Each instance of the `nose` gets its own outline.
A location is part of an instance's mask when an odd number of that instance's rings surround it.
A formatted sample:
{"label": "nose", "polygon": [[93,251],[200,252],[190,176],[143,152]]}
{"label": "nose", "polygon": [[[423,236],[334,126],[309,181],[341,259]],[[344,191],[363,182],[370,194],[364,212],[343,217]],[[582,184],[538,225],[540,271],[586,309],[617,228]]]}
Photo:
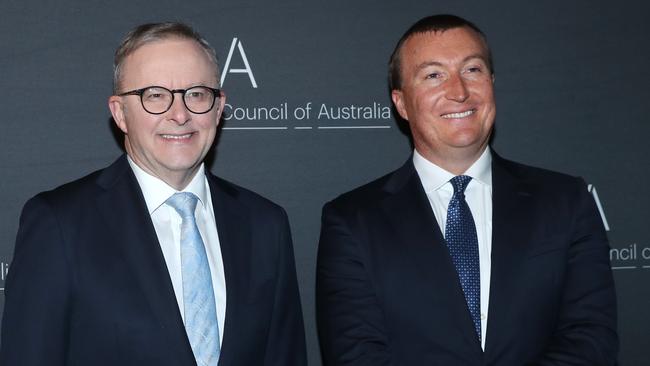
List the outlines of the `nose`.
{"label": "nose", "polygon": [[457,102],[461,103],[468,99],[469,93],[464,79],[459,75],[453,75],[446,81],[446,98]]}
{"label": "nose", "polygon": [[180,95],[175,95],[174,99],[170,108],[168,111],[170,120],[174,121],[176,123],[181,126],[185,124],[190,120],[191,116],[190,112],[185,105],[183,99],[183,94],[178,94]]}

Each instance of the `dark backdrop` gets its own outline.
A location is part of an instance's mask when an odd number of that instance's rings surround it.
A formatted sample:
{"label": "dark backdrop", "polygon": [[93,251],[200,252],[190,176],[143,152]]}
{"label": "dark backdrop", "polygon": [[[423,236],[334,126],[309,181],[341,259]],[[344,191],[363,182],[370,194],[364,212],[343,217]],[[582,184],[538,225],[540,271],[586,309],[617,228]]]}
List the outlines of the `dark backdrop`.
{"label": "dark backdrop", "polygon": [[[3,0],[0,4],[0,164],[0,271],[3,288],[6,271],[10,265],[20,209],[29,197],[107,165],[122,152],[111,132],[107,98],[111,93],[113,51],[130,28],[145,21],[180,20],[194,25],[216,47],[223,67],[232,53],[224,82],[232,117],[225,123],[211,168],[214,173],[264,194],[287,208],[292,226],[311,365],[320,365],[314,318],[314,273],[321,206],[326,201],[399,166],[410,154],[409,142],[390,114],[386,77],[386,62],[396,41],[409,25],[424,15],[441,12],[456,13],[477,23],[487,33],[496,60],[497,130],[494,146],[499,153],[512,159],[585,177],[597,194],[608,227],[619,302],[622,365],[647,365],[650,318],[650,233],[647,211],[650,201],[647,190],[650,125],[648,115],[650,68],[648,6],[646,1],[505,1],[475,2],[454,0],[424,1],[304,1],[199,0],[195,1],[65,1],[54,2]],[[0,310],[5,300],[0,293]]]}

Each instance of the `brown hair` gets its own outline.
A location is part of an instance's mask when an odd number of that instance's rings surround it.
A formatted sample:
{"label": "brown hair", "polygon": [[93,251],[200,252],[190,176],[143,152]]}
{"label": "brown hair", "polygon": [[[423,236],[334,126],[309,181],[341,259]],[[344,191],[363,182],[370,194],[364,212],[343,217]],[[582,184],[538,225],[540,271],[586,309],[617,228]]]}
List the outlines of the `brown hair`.
{"label": "brown hair", "polygon": [[439,14],[422,18],[410,27],[403,35],[398,42],[390,58],[389,63],[388,78],[390,90],[401,89],[401,50],[407,39],[416,34],[431,32],[443,32],[450,29],[466,27],[471,29],[477,33],[485,45],[488,54],[487,65],[491,73],[494,74],[493,62],[491,52],[485,34],[475,25],[469,21],[458,16],[446,14]]}

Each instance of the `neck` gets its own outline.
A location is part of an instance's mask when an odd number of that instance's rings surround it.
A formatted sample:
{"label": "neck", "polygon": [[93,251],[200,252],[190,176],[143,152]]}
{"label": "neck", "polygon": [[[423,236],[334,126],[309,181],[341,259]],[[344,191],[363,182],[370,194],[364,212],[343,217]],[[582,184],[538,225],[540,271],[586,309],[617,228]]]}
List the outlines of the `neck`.
{"label": "neck", "polygon": [[178,191],[181,191],[186,188],[200,169],[201,165],[184,170],[174,170],[162,169],[156,170],[152,169],[146,164],[144,164],[134,157],[133,155],[129,154],[129,156],[134,163],[141,169],[148,174],[159,179],[171,187]]}
{"label": "neck", "polygon": [[487,147],[487,144],[478,149],[470,151],[465,149],[456,151],[452,151],[445,153],[438,151],[433,151],[422,149],[417,146],[415,148],[420,155],[432,163],[445,170],[455,175],[462,175],[479,159]]}
{"label": "neck", "polygon": [[179,173],[173,173],[165,175],[166,176],[154,175],[156,176],[170,186],[178,191],[182,191],[183,189],[187,187],[194,177],[198,169],[195,169],[191,171],[187,171]]}

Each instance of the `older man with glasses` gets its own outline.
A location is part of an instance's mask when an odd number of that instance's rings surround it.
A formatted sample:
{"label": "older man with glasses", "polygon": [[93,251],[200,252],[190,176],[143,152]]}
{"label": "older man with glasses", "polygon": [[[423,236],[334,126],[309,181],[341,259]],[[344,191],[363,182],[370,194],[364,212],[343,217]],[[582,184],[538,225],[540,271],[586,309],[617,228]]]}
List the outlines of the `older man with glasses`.
{"label": "older man with glasses", "polygon": [[124,133],[125,154],[107,168],[28,200],[22,213],[13,263],[7,279],[0,363],[7,366],[56,365],[306,365],[304,331],[288,219],[283,209],[258,195],[211,175],[203,162],[214,141],[226,97],[219,88],[219,72],[214,49],[191,28],[181,23],[142,24],[129,33],[115,53],[114,92],[108,104],[117,127]]}

